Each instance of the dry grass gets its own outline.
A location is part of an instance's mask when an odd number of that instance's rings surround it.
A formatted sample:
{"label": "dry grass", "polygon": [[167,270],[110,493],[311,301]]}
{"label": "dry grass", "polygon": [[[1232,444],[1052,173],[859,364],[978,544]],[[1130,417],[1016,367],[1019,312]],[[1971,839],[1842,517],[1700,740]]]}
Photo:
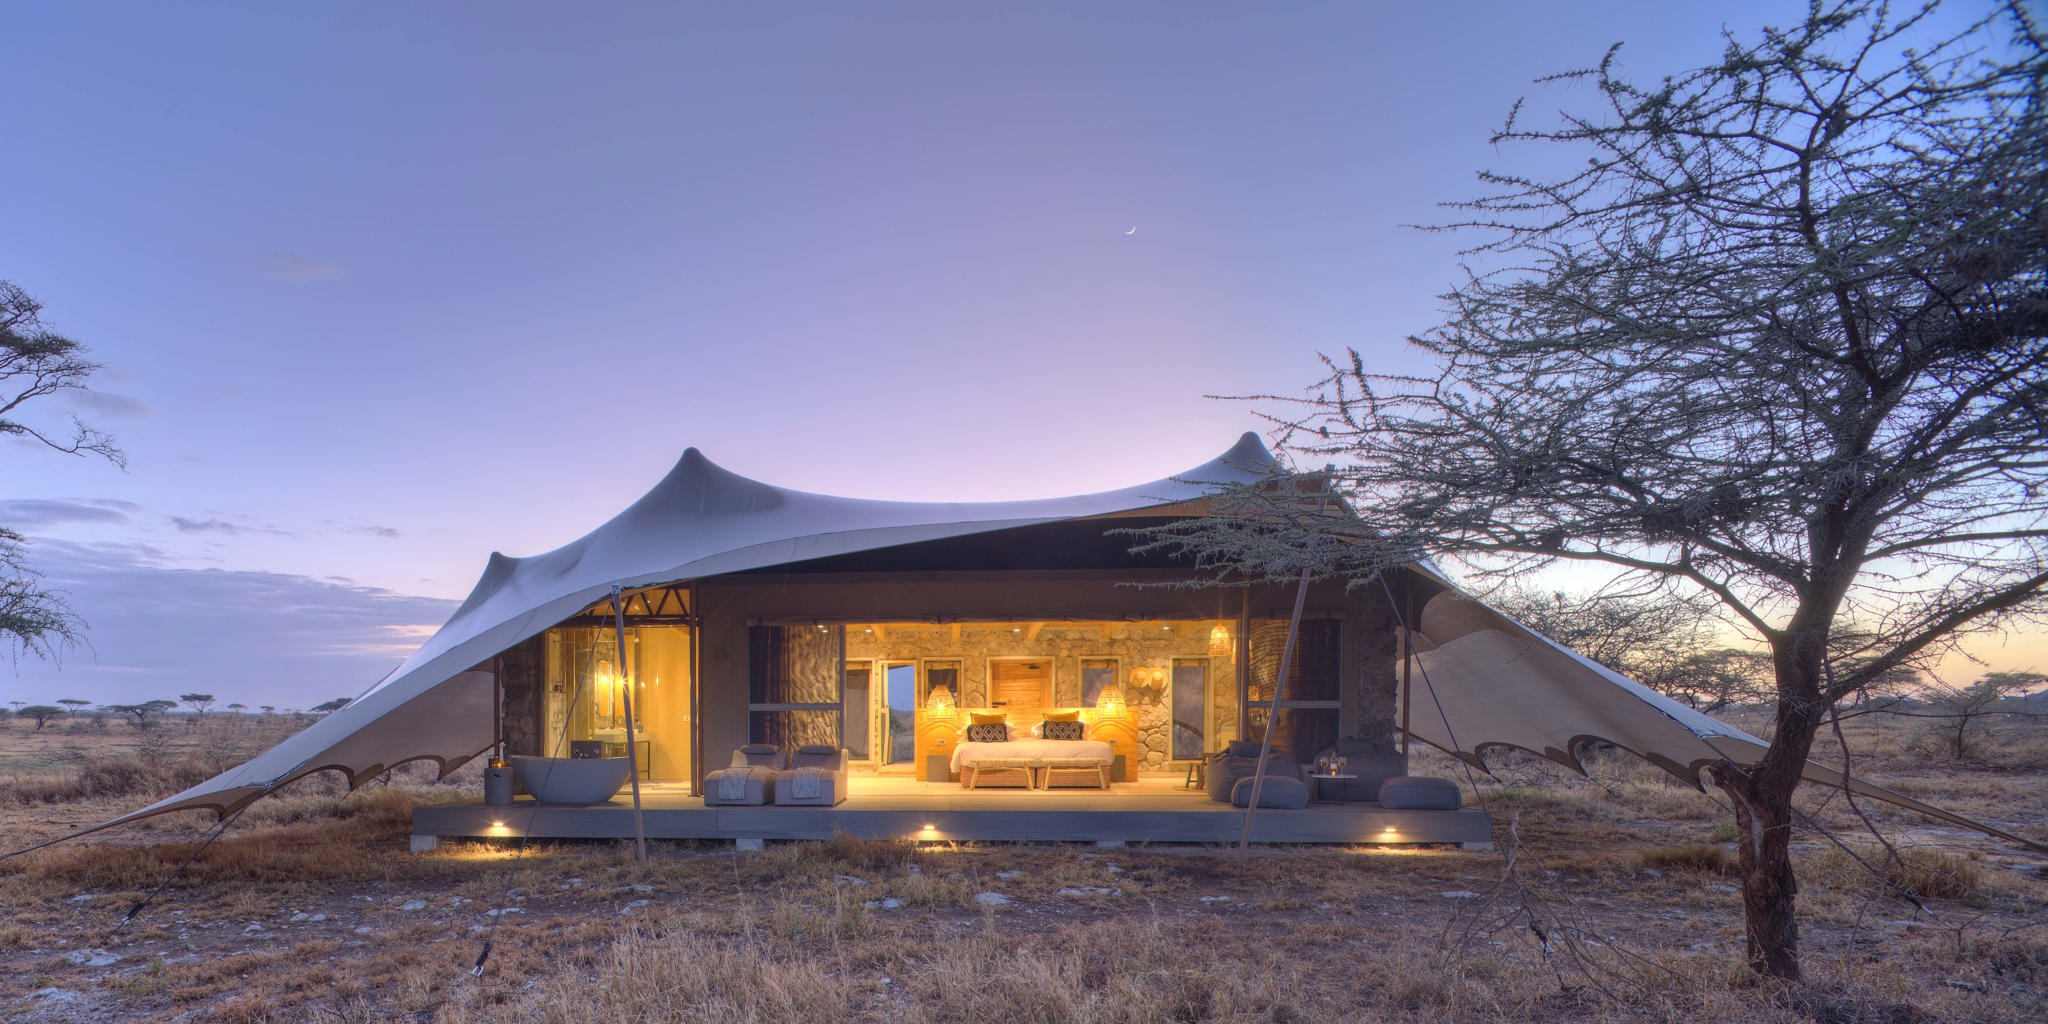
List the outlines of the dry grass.
{"label": "dry grass", "polygon": [[1725,846],[1701,843],[1692,843],[1673,847],[1654,847],[1643,850],[1640,855],[1642,865],[1651,869],[1683,871],[1724,876],[1733,874],[1736,869],[1736,858]]}
{"label": "dry grass", "polygon": [[1940,850],[1905,849],[1894,852],[1869,843],[1827,849],[1805,863],[1809,879],[1836,889],[1882,896],[1901,894],[1922,900],[1944,900],[1972,903],[1981,902],[1986,895],[1986,876],[1980,865],[1966,855]]}
{"label": "dry grass", "polygon": [[[2031,1022],[2048,1016],[2048,882],[2039,860],[1889,813],[1879,826],[1907,842],[1898,862],[1867,841],[1853,847],[1889,877],[1879,880],[1811,828],[1800,836],[1803,941],[1812,984],[1778,989],[1745,971],[1726,811],[1629,757],[1598,756],[1585,777],[1530,759],[1506,759],[1471,792],[1521,837],[1514,877],[1497,856],[1434,851],[1265,848],[1246,858],[1201,848],[1101,850],[1047,845],[925,846],[844,838],[737,855],[727,844],[657,843],[650,863],[635,864],[625,844],[447,844],[429,856],[403,852],[412,806],[450,792],[419,773],[345,796],[334,778],[314,778],[254,807],[135,923],[117,929],[121,915],[191,853],[209,821],[175,816],[0,865],[0,1019],[28,1021],[439,1022],[624,1020],[926,1024],[972,1020],[1152,1024],[1295,1021],[1632,1022],[1938,1021]],[[2044,771],[1963,766],[1896,756],[1858,762],[1889,785],[1956,801],[1962,811],[2038,829],[2048,810]],[[67,786],[92,758],[134,757],[134,750],[88,750],[84,756],[22,767],[0,783],[0,829],[39,836],[129,808],[157,791],[48,804],[6,795],[7,785]],[[1820,826],[1848,840],[1862,829],[1840,802],[1813,792],[1805,804]],[[1418,770],[1465,780],[1457,765],[1418,757]],[[97,969],[68,958],[80,949],[122,958]],[[468,975],[486,937],[494,944],[483,977]],[[60,1006],[34,996],[49,987],[75,994]]]}

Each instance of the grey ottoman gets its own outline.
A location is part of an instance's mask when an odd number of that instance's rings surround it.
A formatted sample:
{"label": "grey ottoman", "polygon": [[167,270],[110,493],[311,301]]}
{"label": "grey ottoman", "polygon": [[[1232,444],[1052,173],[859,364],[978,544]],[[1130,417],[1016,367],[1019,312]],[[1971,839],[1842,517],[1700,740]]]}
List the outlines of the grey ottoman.
{"label": "grey ottoman", "polygon": [[707,774],[703,799],[705,806],[762,806],[774,802],[778,772],[765,767],[749,765],[726,768]]}
{"label": "grey ottoman", "polygon": [[[1259,807],[1264,808],[1300,809],[1308,806],[1309,792],[1307,785],[1301,779],[1285,776],[1267,775],[1259,794]],[[1231,794],[1231,805],[1241,808],[1249,808],[1252,797],[1253,787],[1258,780],[1254,778],[1243,778],[1236,783]]]}
{"label": "grey ottoman", "polygon": [[1384,781],[1379,790],[1379,802],[1384,809],[1440,810],[1454,811],[1460,809],[1462,803],[1460,791],[1454,782],[1444,779],[1429,777],[1398,776]]}

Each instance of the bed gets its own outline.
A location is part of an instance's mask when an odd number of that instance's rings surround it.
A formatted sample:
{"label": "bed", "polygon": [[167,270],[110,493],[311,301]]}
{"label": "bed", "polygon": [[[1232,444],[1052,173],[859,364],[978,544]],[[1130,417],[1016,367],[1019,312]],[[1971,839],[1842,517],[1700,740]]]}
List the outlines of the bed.
{"label": "bed", "polygon": [[964,777],[966,767],[984,759],[1024,759],[1039,767],[1049,760],[1094,758],[1106,763],[1113,763],[1113,750],[1110,743],[1100,740],[1055,740],[1022,736],[1008,741],[990,742],[961,741],[952,753],[951,768],[955,778]]}

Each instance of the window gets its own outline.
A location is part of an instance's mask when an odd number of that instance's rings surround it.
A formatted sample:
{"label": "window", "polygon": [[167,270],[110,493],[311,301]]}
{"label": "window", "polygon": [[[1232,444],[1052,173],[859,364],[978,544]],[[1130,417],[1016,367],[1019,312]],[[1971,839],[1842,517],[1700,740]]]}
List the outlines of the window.
{"label": "window", "polygon": [[750,628],[749,693],[749,742],[776,744],[788,748],[806,744],[841,746],[842,693],[845,664],[845,631],[843,626],[762,626]]}
{"label": "window", "polygon": [[1269,707],[1276,684],[1280,687],[1279,716],[1273,746],[1289,750],[1297,759],[1306,760],[1334,744],[1339,730],[1341,621],[1326,619],[1306,619],[1301,622],[1295,653],[1284,685],[1277,679],[1289,625],[1286,619],[1254,620],[1250,632],[1250,658],[1245,708],[1246,740],[1263,740]]}
{"label": "window", "polygon": [[1206,752],[1206,739],[1209,711],[1208,691],[1210,667],[1208,658],[1175,658],[1172,663],[1171,684],[1172,733],[1170,758],[1174,760],[1192,760],[1202,758]]}
{"label": "window", "polygon": [[1112,658],[1083,658],[1080,662],[1081,692],[1081,706],[1092,708],[1099,706],[1099,697],[1103,689],[1119,678],[1119,661]]}
{"label": "window", "polygon": [[931,693],[937,687],[944,686],[950,691],[952,703],[957,706],[962,700],[961,679],[961,662],[956,659],[927,659],[924,664],[924,681],[918,695],[919,708],[928,706]]}

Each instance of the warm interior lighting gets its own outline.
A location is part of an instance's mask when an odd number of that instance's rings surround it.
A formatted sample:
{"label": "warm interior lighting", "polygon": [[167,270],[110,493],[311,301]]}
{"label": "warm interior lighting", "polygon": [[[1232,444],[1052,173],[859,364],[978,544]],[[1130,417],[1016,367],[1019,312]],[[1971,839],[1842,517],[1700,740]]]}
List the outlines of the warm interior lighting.
{"label": "warm interior lighting", "polygon": [[1112,680],[1099,691],[1097,698],[1097,711],[1106,714],[1116,714],[1122,711],[1124,704],[1124,693],[1119,684]]}
{"label": "warm interior lighting", "polygon": [[942,712],[950,714],[956,709],[955,700],[951,687],[944,683],[935,683],[931,688],[928,697],[926,708],[928,712]]}
{"label": "warm interior lighting", "polygon": [[1209,640],[1209,651],[1212,656],[1225,656],[1231,652],[1231,636],[1229,631],[1225,626],[1218,624],[1211,629]]}

